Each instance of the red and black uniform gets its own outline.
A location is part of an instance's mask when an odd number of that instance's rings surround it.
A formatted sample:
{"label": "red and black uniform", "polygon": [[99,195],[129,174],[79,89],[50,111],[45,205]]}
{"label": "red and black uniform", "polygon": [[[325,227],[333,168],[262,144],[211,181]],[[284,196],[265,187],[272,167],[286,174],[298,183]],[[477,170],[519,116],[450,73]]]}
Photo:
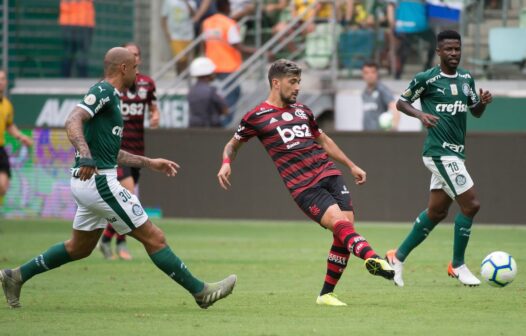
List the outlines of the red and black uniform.
{"label": "red and black uniform", "polygon": [[[150,104],[156,101],[156,97],[155,93],[156,89],[153,79],[143,74],[137,74],[135,84],[129,89],[123,92],[121,96],[122,102],[121,109],[124,125],[123,136],[121,145],[121,149],[136,155],[144,155],[144,118],[148,111]],[[135,183],[138,183],[140,168],[118,167],[118,179],[121,180],[132,175]]]}
{"label": "red and black uniform", "polygon": [[329,158],[326,152],[315,140],[322,132],[314,118],[312,111],[306,106],[298,103],[292,104],[285,108],[276,107],[264,102],[246,114],[243,118],[235,135],[236,139],[245,142],[254,136],[258,137],[272,159],[283,181],[299,207],[310,217],[319,223],[327,208],[334,204],[338,204],[343,211],[352,211],[352,204],[349,191],[344,183],[341,172]]}

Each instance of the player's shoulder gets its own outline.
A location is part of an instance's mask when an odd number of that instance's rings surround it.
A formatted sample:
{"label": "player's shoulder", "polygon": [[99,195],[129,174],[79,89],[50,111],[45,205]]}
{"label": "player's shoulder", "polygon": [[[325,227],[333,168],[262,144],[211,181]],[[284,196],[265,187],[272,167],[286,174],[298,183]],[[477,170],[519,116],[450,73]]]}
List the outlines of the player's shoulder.
{"label": "player's shoulder", "polygon": [[138,73],[136,77],[136,81],[137,85],[155,85],[155,84],[154,80],[150,77],[144,74],[140,73]]}
{"label": "player's shoulder", "polygon": [[265,102],[263,102],[253,108],[244,115],[243,119],[247,121],[252,119],[257,118],[270,113],[277,111],[278,110],[274,107],[270,105]]}
{"label": "player's shoulder", "polygon": [[473,77],[469,70],[459,67],[457,69],[458,76],[461,78],[469,79],[473,79]]}
{"label": "player's shoulder", "polygon": [[420,82],[427,82],[431,80],[439,78],[441,75],[441,71],[439,66],[436,66],[431,68],[424,71],[418,73],[414,76],[414,80],[416,80]]}
{"label": "player's shoulder", "polygon": [[94,95],[98,97],[104,97],[113,95],[116,91],[118,94],[118,92],[114,86],[103,80],[94,84],[89,88],[88,93]]}

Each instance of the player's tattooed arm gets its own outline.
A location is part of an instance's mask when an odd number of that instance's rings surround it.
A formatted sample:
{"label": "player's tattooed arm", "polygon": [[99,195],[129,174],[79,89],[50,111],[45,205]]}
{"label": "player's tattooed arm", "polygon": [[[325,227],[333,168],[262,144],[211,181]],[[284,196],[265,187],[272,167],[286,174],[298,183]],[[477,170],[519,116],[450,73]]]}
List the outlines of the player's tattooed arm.
{"label": "player's tattooed arm", "polygon": [[409,102],[399,99],[396,104],[396,108],[400,111],[409,116],[419,119],[426,128],[433,127],[437,125],[439,118],[431,114],[425,113],[413,107]]}
{"label": "player's tattooed arm", "polygon": [[123,166],[133,167],[140,168],[149,168],[152,170],[159,172],[164,173],[168,176],[175,176],[180,166],[176,163],[172,161],[161,158],[156,158],[154,159],[143,156],[131,154],[131,153],[121,150],[118,151],[117,161],[118,165]]}
{"label": "player's tattooed arm", "polygon": [[243,143],[240,141],[234,138],[232,138],[225,146],[223,153],[223,160],[233,161],[237,155],[237,153],[239,149],[242,145]]}
{"label": "player's tattooed arm", "polygon": [[92,117],[86,110],[79,107],[75,107],[75,108],[69,115],[66,120],[65,125],[66,130],[68,138],[74,147],[77,151],[81,158],[91,158],[91,153],[87,143],[84,136],[83,129],[83,124]]}
{"label": "player's tattooed arm", "polygon": [[117,161],[118,165],[123,166],[141,168],[149,168],[150,166],[150,159],[144,156],[135,155],[123,150],[119,150],[118,156],[117,157]]}
{"label": "player's tattooed arm", "polygon": [[217,175],[220,186],[227,191],[231,184],[229,179],[231,174],[231,167],[230,163],[236,156],[239,149],[243,143],[234,137],[226,144],[223,153],[223,161],[220,169]]}

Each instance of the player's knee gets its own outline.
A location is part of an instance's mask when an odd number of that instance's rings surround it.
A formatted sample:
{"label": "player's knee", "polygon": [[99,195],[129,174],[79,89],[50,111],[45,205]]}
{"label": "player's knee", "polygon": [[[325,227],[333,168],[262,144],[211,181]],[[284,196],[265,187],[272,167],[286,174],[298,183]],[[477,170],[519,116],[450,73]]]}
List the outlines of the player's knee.
{"label": "player's knee", "polygon": [[473,217],[477,214],[480,209],[480,201],[477,199],[473,199],[466,205],[461,208],[463,214],[469,217]]}
{"label": "player's knee", "polygon": [[91,253],[93,251],[93,247],[83,244],[76,242],[73,240],[69,240],[65,242],[65,244],[66,250],[71,258],[71,259],[76,260],[82,259],[88,257]]}
{"label": "player's knee", "polygon": [[448,209],[428,209],[428,216],[430,220],[434,223],[438,223],[445,219],[447,217],[448,213]]}

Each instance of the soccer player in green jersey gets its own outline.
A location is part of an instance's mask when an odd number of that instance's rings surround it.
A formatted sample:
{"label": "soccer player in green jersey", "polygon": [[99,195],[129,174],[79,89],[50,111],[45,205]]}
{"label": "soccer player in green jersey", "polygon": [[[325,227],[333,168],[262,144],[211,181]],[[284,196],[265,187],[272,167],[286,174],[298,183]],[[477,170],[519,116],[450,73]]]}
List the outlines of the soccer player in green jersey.
{"label": "soccer player in green jersey", "polygon": [[66,120],[66,128],[69,139],[76,150],[75,164],[72,169],[71,190],[78,207],[73,224],[72,238],[51,247],[46,251],[17,268],[0,270],[0,281],[9,306],[13,308],[20,307],[20,294],[22,285],[34,276],[73,261],[88,257],[96,245],[103,230],[109,221],[119,234],[128,234],[140,241],[156,266],[193,295],[200,308],[207,308],[216,301],[230,295],[236,282],[236,276],[232,275],[217,283],[206,283],[193,276],[182,261],[176,256],[167,244],[163,232],[149,220],[137,197],[131,193],[118,182],[116,169],[117,165],[150,169],[174,177],[179,166],[174,162],[160,158],[153,159],[120,150],[123,128],[119,92],[130,87],[135,82],[137,63],[134,55],[126,49],[118,47],[109,50],[104,59],[104,79],[90,88],[88,92]]}
{"label": "soccer player in green jersey", "polygon": [[[458,66],[461,58],[461,37],[457,32],[448,30],[437,34],[437,53],[440,58],[440,65],[416,75],[397,103],[397,109],[408,115],[419,119],[428,130],[423,151],[423,160],[425,165],[432,173],[428,206],[417,218],[412,230],[398,248],[387,252],[387,259],[395,271],[394,283],[400,287],[404,286],[402,275],[403,264],[412,250],[423,242],[436,225],[446,217],[454,199],[458,204],[461,212],[455,216],[453,257],[448,267],[448,274],[467,286],[478,286],[480,282],[465,265],[464,258],[471,231],[472,222],[480,207],[472,180],[465,166],[465,140],[467,111],[477,118],[481,117],[492,98],[490,92],[480,89],[478,95],[471,74]],[[410,105],[420,97],[422,111]]]}

